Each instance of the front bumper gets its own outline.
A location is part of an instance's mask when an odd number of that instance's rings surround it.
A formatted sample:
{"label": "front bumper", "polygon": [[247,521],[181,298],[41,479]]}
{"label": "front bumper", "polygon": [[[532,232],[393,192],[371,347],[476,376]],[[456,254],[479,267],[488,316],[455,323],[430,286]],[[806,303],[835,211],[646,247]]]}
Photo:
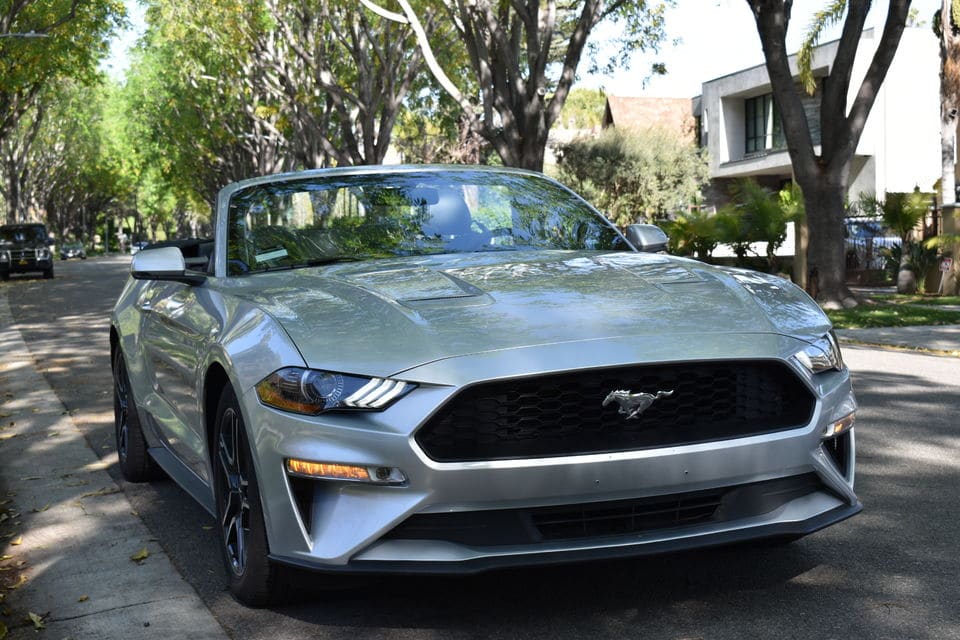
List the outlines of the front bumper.
{"label": "front bumper", "polygon": [[[243,394],[243,407],[253,436],[272,558],[278,562],[327,571],[469,573],[497,567],[643,555],[777,536],[802,536],[854,515],[862,508],[854,493],[854,431],[847,432],[840,457],[821,441],[822,427],[851,411],[855,404],[847,370],[808,377],[797,364],[794,368],[816,396],[816,407],[808,423],[800,428],[729,440],[643,450],[529,459],[443,463],[427,458],[414,439],[417,428],[464,385],[465,378],[450,386],[426,384],[383,413],[331,414],[315,417],[286,414],[262,406],[253,391]],[[504,540],[491,544],[433,535],[421,538],[397,536],[398,527],[418,516],[535,509],[674,496],[800,477],[815,479],[808,490],[753,512],[612,534],[554,539]],[[286,458],[401,469],[408,480],[401,486],[290,478],[284,469]],[[461,370],[486,380],[510,355],[463,358]],[[776,336],[767,347],[785,355],[798,350],[793,340]],[[423,369],[420,380],[429,379],[433,373]],[[415,369],[406,379],[417,380]]]}
{"label": "front bumper", "polygon": [[23,273],[44,272],[49,270],[53,264],[53,258],[36,258],[31,256],[17,257],[16,256],[9,260],[0,260],[0,273]]}

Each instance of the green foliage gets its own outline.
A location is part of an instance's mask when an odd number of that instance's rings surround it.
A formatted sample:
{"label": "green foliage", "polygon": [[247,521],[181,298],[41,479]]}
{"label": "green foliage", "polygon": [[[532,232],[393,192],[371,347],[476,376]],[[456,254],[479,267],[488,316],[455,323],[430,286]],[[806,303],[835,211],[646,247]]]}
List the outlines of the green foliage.
{"label": "green foliage", "polygon": [[913,272],[917,279],[917,288],[922,292],[926,292],[926,274],[937,265],[939,258],[937,248],[919,243],[908,243],[907,248],[907,253],[904,257],[901,244],[897,244],[881,250],[884,260],[884,270],[895,280],[901,270],[907,269]]}
{"label": "green foliage", "polygon": [[720,210],[717,223],[720,240],[732,246],[739,262],[743,262],[751,244],[757,242],[766,243],[766,257],[771,273],[777,269],[776,252],[787,238],[787,224],[803,219],[805,212],[801,190],[793,184],[777,193],[763,187],[752,179],[745,179],[734,183],[731,203]]}
{"label": "green foliage", "polygon": [[675,218],[661,223],[669,238],[669,252],[678,255],[694,256],[701,260],[706,260],[710,258],[713,251],[719,242],[718,216],[712,214],[699,208],[692,208],[690,211],[677,213]]}
{"label": "green foliage", "polygon": [[858,203],[860,210],[869,215],[878,215],[885,226],[896,233],[901,239],[902,243],[906,245],[910,244],[909,235],[922,221],[927,211],[931,196],[916,189],[910,193],[900,193],[888,192],[885,200],[881,200],[869,194],[861,194]]}
{"label": "green foliage", "polygon": [[813,50],[817,45],[824,30],[842,20],[847,4],[846,0],[830,0],[826,7],[816,12],[807,29],[797,55],[797,63],[800,79],[808,95],[814,95],[817,85],[816,80],[813,76],[811,67]]}
{"label": "green foliage", "polygon": [[614,223],[623,226],[639,221],[651,221],[683,208],[697,199],[700,188],[710,179],[706,154],[672,132],[654,128],[640,132],[610,128],[594,138],[576,140],[561,147],[559,168],[563,179],[576,185],[581,192],[601,208]]}
{"label": "green foliage", "polygon": [[585,129],[599,126],[603,118],[606,101],[606,96],[603,90],[577,88],[572,89],[565,102],[559,117],[559,125],[564,128]]}
{"label": "green foliage", "polygon": [[0,35],[35,33],[40,37],[0,37],[0,148],[5,156],[2,192],[8,221],[23,216],[29,204],[29,193],[22,189],[29,187],[29,155],[47,107],[37,104],[42,99],[49,99],[60,83],[69,84],[76,82],[87,85],[98,83],[97,61],[107,52],[107,39],[124,20],[124,5],[118,0],[89,0],[85,2],[70,0],[35,0],[31,2],[0,1]]}

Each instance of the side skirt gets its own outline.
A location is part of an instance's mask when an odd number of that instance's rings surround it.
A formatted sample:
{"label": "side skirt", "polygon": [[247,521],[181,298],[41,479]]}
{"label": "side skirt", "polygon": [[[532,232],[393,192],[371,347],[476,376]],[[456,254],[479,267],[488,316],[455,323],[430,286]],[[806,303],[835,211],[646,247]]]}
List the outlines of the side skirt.
{"label": "side skirt", "polygon": [[185,465],[173,454],[163,446],[149,447],[148,452],[151,456],[164,471],[168,475],[212,516],[216,517],[216,510],[213,493],[211,487]]}

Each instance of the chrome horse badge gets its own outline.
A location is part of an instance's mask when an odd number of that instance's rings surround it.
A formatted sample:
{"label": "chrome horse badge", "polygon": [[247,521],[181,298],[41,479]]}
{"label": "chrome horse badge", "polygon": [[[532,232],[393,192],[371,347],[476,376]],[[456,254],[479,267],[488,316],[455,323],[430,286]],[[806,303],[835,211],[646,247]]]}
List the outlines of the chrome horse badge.
{"label": "chrome horse badge", "polygon": [[651,394],[642,392],[633,394],[628,390],[616,390],[610,392],[603,401],[602,406],[606,406],[612,402],[616,402],[619,406],[619,413],[627,416],[627,419],[633,419],[637,418],[653,404],[653,402],[663,397],[668,397],[674,394],[674,390],[666,391],[657,391],[656,394]]}

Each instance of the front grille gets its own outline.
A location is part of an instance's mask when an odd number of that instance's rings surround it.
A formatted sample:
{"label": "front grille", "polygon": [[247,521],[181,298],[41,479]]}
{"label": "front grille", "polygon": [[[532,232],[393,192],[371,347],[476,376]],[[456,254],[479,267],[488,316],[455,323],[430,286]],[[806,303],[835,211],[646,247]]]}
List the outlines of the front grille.
{"label": "front grille", "polygon": [[10,251],[12,261],[18,261],[22,260],[35,261],[37,256],[37,251],[34,249],[14,249]]}
{"label": "front grille", "polygon": [[[722,440],[785,430],[807,424],[815,406],[815,397],[785,364],[773,361],[744,362],[709,362],[623,367],[575,372],[479,384],[462,391],[445,404],[416,434],[416,441],[430,458],[443,462],[530,458],[645,449]],[[617,403],[601,404],[612,390],[651,393],[673,391],[673,395],[659,399],[634,420],[619,413]]]}
{"label": "front grille", "polygon": [[488,546],[530,544],[554,540],[583,539],[620,536],[649,531],[673,529],[718,522],[727,522],[766,514],[795,499],[822,489],[822,485],[813,473],[756,483],[726,487],[711,490],[629,500],[533,508],[427,514],[413,515],[388,533],[383,539],[401,540],[438,540],[473,546]]}

